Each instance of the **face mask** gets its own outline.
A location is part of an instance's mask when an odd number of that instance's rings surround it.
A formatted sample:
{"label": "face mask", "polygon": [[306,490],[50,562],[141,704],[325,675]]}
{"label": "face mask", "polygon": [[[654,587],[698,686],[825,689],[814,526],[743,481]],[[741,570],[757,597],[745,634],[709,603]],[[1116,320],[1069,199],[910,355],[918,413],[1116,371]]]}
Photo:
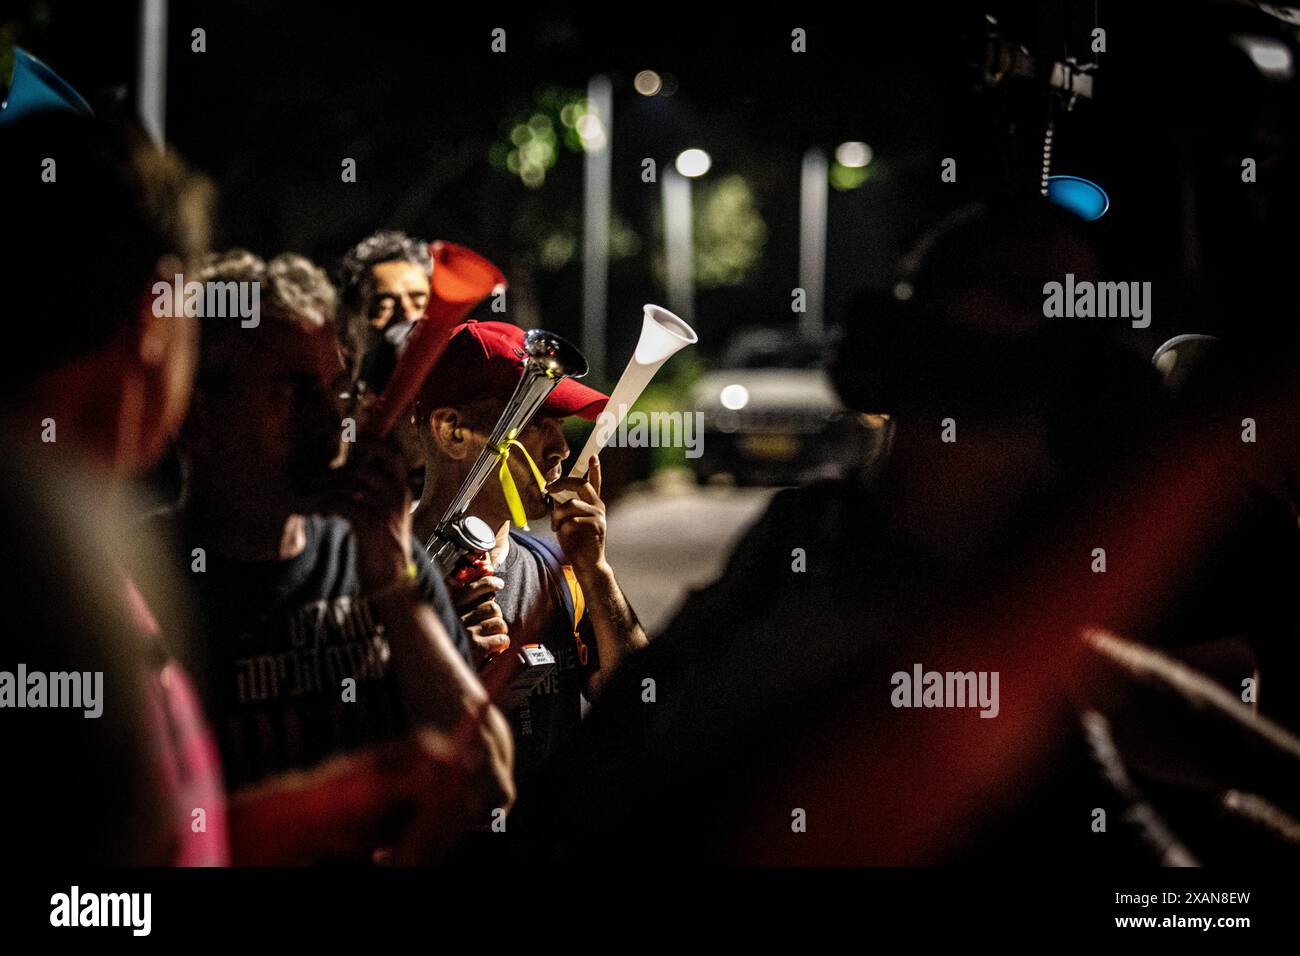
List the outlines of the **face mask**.
{"label": "face mask", "polygon": [[379,393],[386,385],[393,372],[397,361],[415,325],[415,321],[401,320],[392,322],[384,329],[382,338],[367,352],[362,361],[359,378],[364,384],[365,390],[373,394]]}

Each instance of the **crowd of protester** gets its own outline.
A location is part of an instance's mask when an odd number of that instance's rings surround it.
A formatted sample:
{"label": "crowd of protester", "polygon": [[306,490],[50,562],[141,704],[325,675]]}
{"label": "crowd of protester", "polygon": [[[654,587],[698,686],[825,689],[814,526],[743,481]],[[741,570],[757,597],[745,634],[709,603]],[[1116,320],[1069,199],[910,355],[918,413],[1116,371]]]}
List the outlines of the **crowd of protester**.
{"label": "crowd of protester", "polygon": [[[1077,219],[1037,198],[968,203],[935,225],[902,264],[892,293],[856,299],[832,378],[850,409],[889,416],[887,443],[846,477],[778,493],[713,585],[696,592],[651,642],[610,567],[599,460],[583,479],[564,478],[566,417],[596,418],[606,397],[570,379],[552,392],[505,461],[513,482],[489,481],[471,509],[496,534],[487,577],[446,580],[426,546],[518,382],[523,331],[509,322],[463,322],[389,439],[356,430],[433,296],[429,245],[388,229],[359,240],[331,276],[304,256],[210,249],[211,186],[125,119],[62,111],[0,125],[0,194],[14,228],[4,259],[12,350],[3,388],[0,537],[12,582],[0,671],[103,674],[103,715],[29,707],[4,710],[0,738],[15,777],[2,800],[16,854],[94,863],[186,865],[499,863],[666,859],[706,862],[908,864],[1033,859],[1182,863],[1294,856],[1300,837],[1295,584],[1300,567],[1296,338],[1250,349],[1209,339],[1171,344],[1156,363],[1121,343],[1115,324],[1045,318],[1041,289],[1062,275],[1101,278],[1104,263]],[[890,679],[914,669],[999,675],[997,713],[899,705]],[[159,305],[156,282],[257,287],[257,321]],[[507,704],[482,667],[508,647],[543,645],[556,666],[522,703]],[[143,480],[169,454],[183,475],[177,501],[147,501]],[[1215,640],[1237,648],[1204,673],[1184,652]],[[522,531],[510,484],[526,522],[549,523],[555,542]]]}

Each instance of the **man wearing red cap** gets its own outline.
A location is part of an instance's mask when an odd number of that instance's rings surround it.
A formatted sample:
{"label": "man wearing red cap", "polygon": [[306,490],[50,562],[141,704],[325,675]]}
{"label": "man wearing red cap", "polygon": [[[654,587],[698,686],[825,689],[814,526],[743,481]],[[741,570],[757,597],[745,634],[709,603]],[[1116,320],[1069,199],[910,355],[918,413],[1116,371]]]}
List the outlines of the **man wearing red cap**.
{"label": "man wearing red cap", "polygon": [[[463,587],[450,582],[455,603],[482,659],[511,645],[542,643],[556,660],[556,668],[510,716],[516,744],[517,805],[510,818],[510,831],[526,838],[538,825],[528,817],[528,780],[564,741],[576,734],[581,715],[581,695],[591,699],[625,656],[649,641],[617,582],[605,555],[606,525],[599,461],[593,456],[585,479],[559,477],[570,452],[562,430],[563,419],[574,414],[595,421],[608,396],[566,377],[520,433],[506,460],[513,483],[488,481],[468,510],[496,531],[496,545],[489,557],[496,572]],[[490,435],[522,373],[524,330],[506,322],[468,322],[455,329],[445,353],[424,383],[415,404],[415,418],[425,455],[426,481],[414,521],[415,536],[427,542]],[[548,516],[560,550],[516,527]],[[547,493],[570,492],[565,502],[553,504]]]}

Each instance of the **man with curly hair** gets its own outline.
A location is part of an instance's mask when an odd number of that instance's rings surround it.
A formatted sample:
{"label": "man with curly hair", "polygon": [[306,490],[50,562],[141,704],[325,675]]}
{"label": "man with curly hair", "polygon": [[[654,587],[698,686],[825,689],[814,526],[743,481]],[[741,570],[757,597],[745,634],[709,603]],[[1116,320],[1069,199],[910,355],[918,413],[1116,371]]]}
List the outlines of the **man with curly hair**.
{"label": "man with curly hair", "polygon": [[[339,334],[353,374],[379,388],[391,367],[379,367],[375,362],[382,363],[375,349],[386,337],[395,344],[424,313],[429,301],[433,263],[428,244],[395,230],[381,230],[362,240],[344,255],[338,271],[338,283],[341,295],[340,324]],[[366,366],[368,356],[372,364]]]}

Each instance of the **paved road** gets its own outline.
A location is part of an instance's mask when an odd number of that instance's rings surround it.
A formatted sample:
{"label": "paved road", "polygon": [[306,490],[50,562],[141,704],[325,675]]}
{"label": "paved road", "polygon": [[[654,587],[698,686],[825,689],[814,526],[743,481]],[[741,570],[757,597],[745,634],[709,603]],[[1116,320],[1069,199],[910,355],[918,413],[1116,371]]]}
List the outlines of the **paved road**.
{"label": "paved road", "polygon": [[652,489],[627,494],[610,507],[608,557],[631,604],[652,637],[670,619],[690,588],[707,584],[718,576],[738,537],[762,514],[775,488],[701,488],[687,481],[668,481]]}

